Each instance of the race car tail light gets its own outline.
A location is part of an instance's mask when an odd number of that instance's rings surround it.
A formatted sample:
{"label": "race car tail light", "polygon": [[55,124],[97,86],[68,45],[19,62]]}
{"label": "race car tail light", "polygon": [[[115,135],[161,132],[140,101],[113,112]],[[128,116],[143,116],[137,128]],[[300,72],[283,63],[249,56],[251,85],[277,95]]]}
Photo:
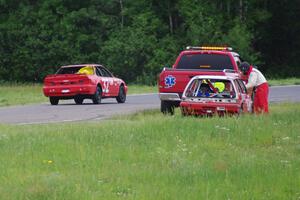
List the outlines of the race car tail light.
{"label": "race car tail light", "polygon": [[189,46],[185,48],[188,50],[211,50],[226,51],[231,51],[234,50],[230,47],[223,47],[209,46],[205,46],[197,47]]}
{"label": "race car tail light", "polygon": [[89,80],[91,79],[85,78],[78,80],[78,84],[82,85],[86,84],[90,84],[91,81]]}

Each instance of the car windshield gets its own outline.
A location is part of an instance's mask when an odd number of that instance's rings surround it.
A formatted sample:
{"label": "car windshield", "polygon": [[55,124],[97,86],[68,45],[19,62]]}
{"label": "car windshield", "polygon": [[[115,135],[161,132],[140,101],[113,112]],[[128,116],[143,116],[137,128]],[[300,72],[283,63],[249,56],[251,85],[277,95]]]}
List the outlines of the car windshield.
{"label": "car windshield", "polygon": [[189,85],[185,93],[186,97],[192,97],[211,98],[235,98],[236,94],[232,83],[230,80],[218,79],[194,79]]}
{"label": "car windshield", "polygon": [[231,61],[229,56],[228,55],[214,54],[188,54],[182,56],[177,66],[177,69],[192,69],[211,70],[219,70],[221,71],[225,69],[234,69]]}
{"label": "car windshield", "polygon": [[58,70],[56,74],[83,74],[90,75],[94,74],[94,70],[92,66],[74,66],[72,67],[63,67]]}

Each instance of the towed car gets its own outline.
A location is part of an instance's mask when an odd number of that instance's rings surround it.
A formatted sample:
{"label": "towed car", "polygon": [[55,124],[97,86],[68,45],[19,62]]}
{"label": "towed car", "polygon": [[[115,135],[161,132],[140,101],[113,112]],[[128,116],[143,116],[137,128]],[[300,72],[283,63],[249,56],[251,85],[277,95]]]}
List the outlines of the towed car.
{"label": "towed car", "polygon": [[74,65],[62,66],[55,74],[46,76],[44,80],[43,92],[45,96],[49,98],[51,105],[57,105],[61,99],[74,99],[76,104],[82,104],[85,99],[92,99],[94,104],[100,104],[103,98],[116,98],[118,103],[123,103],[126,101],[127,87],[126,83],[121,79],[114,77],[111,72],[101,65],[97,64],[82,64],[80,65]]}
{"label": "towed car", "polygon": [[215,75],[205,75],[197,76],[193,77],[187,85],[183,93],[182,100],[180,104],[182,115],[210,116],[215,115],[223,116],[223,115],[227,114],[231,115],[244,113],[248,113],[252,112],[252,101],[251,96],[247,94],[247,91],[244,83],[237,74],[233,73],[227,73],[223,76]]}

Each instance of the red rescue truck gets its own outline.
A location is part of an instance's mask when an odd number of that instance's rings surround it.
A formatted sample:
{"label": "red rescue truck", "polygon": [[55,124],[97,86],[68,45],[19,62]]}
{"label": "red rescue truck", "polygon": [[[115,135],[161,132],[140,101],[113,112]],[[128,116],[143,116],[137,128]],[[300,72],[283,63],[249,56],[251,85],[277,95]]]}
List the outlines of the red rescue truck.
{"label": "red rescue truck", "polygon": [[183,92],[187,84],[193,76],[202,75],[217,75],[224,76],[226,72],[236,73],[243,78],[238,66],[242,62],[238,53],[232,51],[232,48],[228,47],[190,47],[190,46],[180,53],[175,62],[172,68],[163,68],[163,69],[159,76],[158,85],[159,93],[159,97],[161,101],[161,112],[173,114],[174,112],[174,107],[178,107],[180,103]]}

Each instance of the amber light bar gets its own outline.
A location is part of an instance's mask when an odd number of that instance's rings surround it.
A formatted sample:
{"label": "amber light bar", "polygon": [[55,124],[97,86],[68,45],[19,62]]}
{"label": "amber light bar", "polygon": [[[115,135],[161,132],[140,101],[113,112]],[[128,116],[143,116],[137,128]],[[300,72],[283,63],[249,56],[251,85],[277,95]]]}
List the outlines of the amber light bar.
{"label": "amber light bar", "polygon": [[185,48],[188,50],[221,50],[219,51],[224,50],[230,51],[234,50],[230,47],[221,47],[207,46],[197,47],[189,46]]}

